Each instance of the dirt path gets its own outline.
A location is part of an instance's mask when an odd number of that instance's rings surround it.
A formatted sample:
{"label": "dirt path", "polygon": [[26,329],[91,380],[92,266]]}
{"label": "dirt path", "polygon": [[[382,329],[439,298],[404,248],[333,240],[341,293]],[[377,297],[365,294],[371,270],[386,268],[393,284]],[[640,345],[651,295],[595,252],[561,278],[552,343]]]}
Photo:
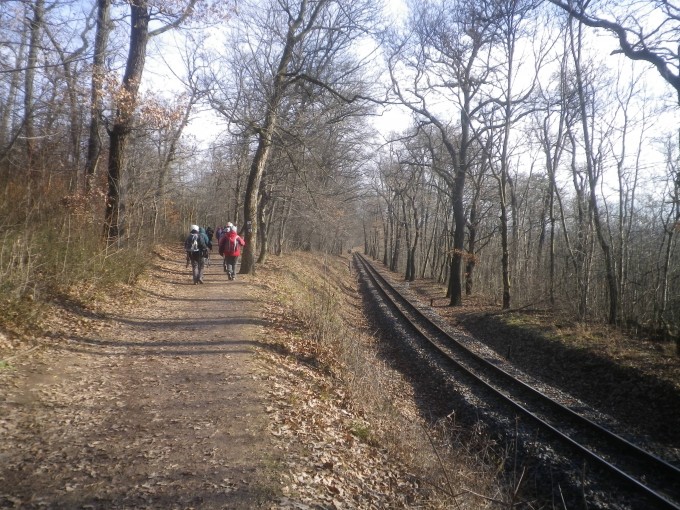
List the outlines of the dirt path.
{"label": "dirt path", "polygon": [[230,283],[217,263],[206,270],[205,285],[192,285],[190,273],[177,258],[162,261],[142,286],[143,306],[119,307],[95,333],[85,328],[81,336],[60,337],[57,349],[42,350],[13,362],[13,370],[0,370],[0,508],[270,508],[278,486],[275,468],[281,460],[275,438],[267,430],[269,420],[265,408],[267,373],[254,354],[254,347],[268,348],[259,341],[263,324],[248,275]]}

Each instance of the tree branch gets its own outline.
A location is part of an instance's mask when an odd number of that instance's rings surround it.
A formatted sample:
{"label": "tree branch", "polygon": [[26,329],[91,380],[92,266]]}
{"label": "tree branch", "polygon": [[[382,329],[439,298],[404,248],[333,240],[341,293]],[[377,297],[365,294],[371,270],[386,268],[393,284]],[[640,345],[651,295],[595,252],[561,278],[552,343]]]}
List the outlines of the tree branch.
{"label": "tree branch", "polygon": [[564,10],[571,16],[587,26],[594,28],[602,28],[614,34],[618,39],[621,52],[627,57],[632,60],[646,61],[655,67],[663,79],[673,87],[676,91],[680,103],[680,76],[672,71],[667,61],[659,54],[643,46],[642,49],[636,49],[634,44],[628,40],[628,31],[621,25],[615,22],[591,16],[584,12],[575,8],[561,0],[548,0],[553,4]]}

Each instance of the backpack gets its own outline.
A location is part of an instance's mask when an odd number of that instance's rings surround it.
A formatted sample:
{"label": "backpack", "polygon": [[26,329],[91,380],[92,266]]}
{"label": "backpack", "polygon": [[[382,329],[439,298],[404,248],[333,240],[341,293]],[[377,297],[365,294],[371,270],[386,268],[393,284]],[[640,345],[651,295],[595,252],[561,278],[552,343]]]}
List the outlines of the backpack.
{"label": "backpack", "polygon": [[229,242],[228,251],[231,253],[236,253],[239,247],[238,238],[239,237],[234,237],[234,239],[232,243],[231,241]]}
{"label": "backpack", "polygon": [[233,256],[238,251],[239,247],[238,236],[235,236],[233,240],[229,237],[229,234],[223,234],[227,237],[224,241],[223,252],[224,255]]}
{"label": "backpack", "polygon": [[198,252],[199,250],[199,234],[192,234],[190,246],[190,251],[193,252]]}

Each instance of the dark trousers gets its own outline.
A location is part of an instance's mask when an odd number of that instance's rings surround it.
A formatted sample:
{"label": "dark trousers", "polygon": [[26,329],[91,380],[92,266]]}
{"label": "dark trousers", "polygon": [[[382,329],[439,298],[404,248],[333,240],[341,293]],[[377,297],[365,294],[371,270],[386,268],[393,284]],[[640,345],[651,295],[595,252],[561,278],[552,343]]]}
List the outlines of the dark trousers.
{"label": "dark trousers", "polygon": [[187,252],[192,266],[193,284],[202,283],[203,275],[204,263],[204,259],[203,254],[199,251],[195,252]]}

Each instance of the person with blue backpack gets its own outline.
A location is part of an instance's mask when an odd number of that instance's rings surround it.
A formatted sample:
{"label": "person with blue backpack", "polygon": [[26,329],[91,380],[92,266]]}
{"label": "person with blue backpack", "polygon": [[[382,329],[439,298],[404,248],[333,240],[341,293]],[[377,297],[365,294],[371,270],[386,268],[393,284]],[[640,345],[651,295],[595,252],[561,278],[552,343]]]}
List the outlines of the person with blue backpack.
{"label": "person with blue backpack", "polygon": [[193,283],[195,284],[203,284],[204,254],[208,247],[207,236],[203,233],[201,233],[199,227],[196,225],[191,225],[190,232],[185,241],[184,246],[187,256],[188,261],[190,261],[192,267]]}

